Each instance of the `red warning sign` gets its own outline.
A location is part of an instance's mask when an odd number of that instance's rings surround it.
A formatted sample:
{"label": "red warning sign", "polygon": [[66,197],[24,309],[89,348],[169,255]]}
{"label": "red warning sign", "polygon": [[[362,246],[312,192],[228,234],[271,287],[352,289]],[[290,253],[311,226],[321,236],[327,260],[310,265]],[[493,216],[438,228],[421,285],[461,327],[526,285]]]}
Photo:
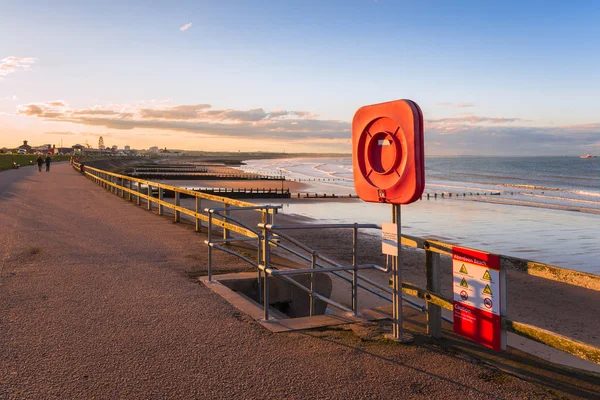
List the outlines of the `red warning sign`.
{"label": "red warning sign", "polygon": [[505,333],[502,329],[501,324],[502,305],[501,288],[502,282],[499,258],[497,255],[480,252],[465,248],[453,247],[454,317],[454,332],[495,350],[505,350]]}

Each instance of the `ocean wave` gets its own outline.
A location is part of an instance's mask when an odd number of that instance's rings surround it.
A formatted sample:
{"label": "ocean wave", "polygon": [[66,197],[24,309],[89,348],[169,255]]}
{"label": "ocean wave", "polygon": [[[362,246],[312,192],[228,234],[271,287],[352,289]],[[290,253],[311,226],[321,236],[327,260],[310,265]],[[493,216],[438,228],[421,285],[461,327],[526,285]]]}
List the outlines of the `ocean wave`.
{"label": "ocean wave", "polygon": [[579,190],[568,190],[568,191],[579,195],[595,197],[600,197],[600,192],[594,192]]}
{"label": "ocean wave", "polygon": [[537,190],[550,191],[567,191],[567,189],[564,189],[551,187],[532,185],[518,184],[501,183],[497,184],[494,184],[494,185],[506,187],[513,187],[523,189]]}
{"label": "ocean wave", "polygon": [[526,193],[522,193],[521,195],[529,197],[539,198],[541,199],[558,200],[564,202],[583,203],[590,204],[598,206],[600,206],[600,201],[596,201],[573,198],[565,197],[550,196],[538,194]]}

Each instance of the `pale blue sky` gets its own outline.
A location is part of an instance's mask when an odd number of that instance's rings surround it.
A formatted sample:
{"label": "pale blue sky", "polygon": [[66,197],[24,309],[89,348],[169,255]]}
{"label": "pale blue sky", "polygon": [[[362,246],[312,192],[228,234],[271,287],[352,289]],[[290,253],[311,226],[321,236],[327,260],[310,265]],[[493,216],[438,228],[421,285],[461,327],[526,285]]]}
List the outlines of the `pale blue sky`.
{"label": "pale blue sky", "polygon": [[[234,137],[241,150],[264,149],[266,143],[275,150],[349,151],[349,122],[358,106],[400,98],[417,100],[425,113],[428,154],[572,154],[600,152],[600,4],[596,2],[407,2],[381,0],[377,1],[258,1],[180,2],[0,1],[0,58],[6,66],[0,81],[0,145],[15,145],[26,135],[32,142],[82,142],[103,134],[119,145],[217,149],[231,144],[226,138]],[[144,116],[141,109],[167,110],[197,104],[210,104],[215,114]],[[245,111],[262,107],[266,116],[225,117],[218,110]],[[268,113],[279,110],[305,111],[312,115],[290,113],[282,118]],[[104,114],[87,114],[82,111],[93,107]],[[127,126],[108,119],[127,119]],[[191,21],[192,26],[183,32],[179,28]],[[47,105],[60,99],[65,105]],[[7,63],[6,57],[19,58]]]}

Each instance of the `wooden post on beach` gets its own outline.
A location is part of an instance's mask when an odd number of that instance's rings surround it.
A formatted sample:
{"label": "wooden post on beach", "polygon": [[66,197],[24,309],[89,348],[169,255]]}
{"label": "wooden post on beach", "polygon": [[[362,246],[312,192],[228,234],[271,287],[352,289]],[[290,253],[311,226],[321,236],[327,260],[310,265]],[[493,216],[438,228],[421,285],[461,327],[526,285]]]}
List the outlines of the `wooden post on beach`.
{"label": "wooden post on beach", "polygon": [[[440,254],[426,250],[425,254],[426,258],[426,285],[427,290],[436,294],[439,295],[441,290],[440,258]],[[435,338],[441,338],[442,334],[441,306],[426,302],[427,310],[427,331],[429,335]]]}

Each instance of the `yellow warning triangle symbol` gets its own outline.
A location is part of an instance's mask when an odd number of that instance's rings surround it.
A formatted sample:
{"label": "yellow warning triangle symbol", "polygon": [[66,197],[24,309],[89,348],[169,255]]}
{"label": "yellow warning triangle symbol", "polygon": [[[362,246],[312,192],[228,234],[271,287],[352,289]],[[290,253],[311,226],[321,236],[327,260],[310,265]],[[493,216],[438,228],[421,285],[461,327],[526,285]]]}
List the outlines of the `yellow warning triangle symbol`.
{"label": "yellow warning triangle symbol", "polygon": [[468,288],[468,285],[465,279],[463,277],[460,283],[460,286],[463,287]]}
{"label": "yellow warning triangle symbol", "polygon": [[482,279],[490,281],[492,280],[491,276],[489,272],[489,270],[486,270],[484,274]]}
{"label": "yellow warning triangle symbol", "polygon": [[463,274],[468,274],[468,272],[464,264],[462,264],[462,265],[459,272]]}
{"label": "yellow warning triangle symbol", "polygon": [[484,294],[492,295],[492,292],[490,287],[489,284],[487,284],[483,291],[483,295]]}

